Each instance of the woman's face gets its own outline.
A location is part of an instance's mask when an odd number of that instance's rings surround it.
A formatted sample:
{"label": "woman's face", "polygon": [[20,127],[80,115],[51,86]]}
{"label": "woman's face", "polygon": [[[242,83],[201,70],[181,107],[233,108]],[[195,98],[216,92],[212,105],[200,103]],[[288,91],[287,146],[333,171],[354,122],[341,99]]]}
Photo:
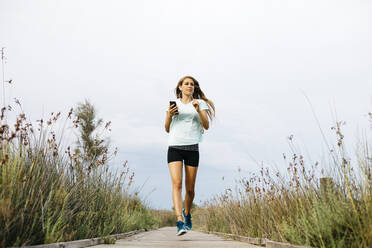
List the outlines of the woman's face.
{"label": "woman's face", "polygon": [[181,91],[183,95],[193,95],[194,91],[194,83],[192,79],[190,78],[185,78],[183,81],[181,86],[179,86],[179,88]]}

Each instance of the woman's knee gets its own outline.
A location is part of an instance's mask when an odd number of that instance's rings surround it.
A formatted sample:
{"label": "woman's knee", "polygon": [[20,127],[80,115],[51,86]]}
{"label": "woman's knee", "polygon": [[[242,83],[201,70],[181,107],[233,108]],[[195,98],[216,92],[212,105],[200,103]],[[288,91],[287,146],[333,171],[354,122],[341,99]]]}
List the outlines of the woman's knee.
{"label": "woman's knee", "polygon": [[190,196],[194,196],[195,193],[194,189],[186,189],[186,194],[188,194]]}
{"label": "woman's knee", "polygon": [[182,181],[175,181],[171,184],[173,185],[173,190],[180,190],[178,191],[182,190]]}

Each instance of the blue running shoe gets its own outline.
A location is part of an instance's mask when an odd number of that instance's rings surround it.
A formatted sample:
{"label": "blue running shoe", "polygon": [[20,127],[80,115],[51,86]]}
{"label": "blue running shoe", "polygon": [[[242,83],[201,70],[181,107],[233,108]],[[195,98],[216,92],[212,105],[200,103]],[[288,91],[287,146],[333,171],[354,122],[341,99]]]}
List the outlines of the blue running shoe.
{"label": "blue running shoe", "polygon": [[191,214],[190,211],[187,217],[185,214],[185,209],[183,209],[182,212],[183,217],[185,222],[184,223],[186,229],[189,230],[192,228]]}
{"label": "blue running shoe", "polygon": [[177,236],[179,236],[185,234],[187,231],[184,225],[184,222],[180,221],[179,221],[176,222],[177,228]]}

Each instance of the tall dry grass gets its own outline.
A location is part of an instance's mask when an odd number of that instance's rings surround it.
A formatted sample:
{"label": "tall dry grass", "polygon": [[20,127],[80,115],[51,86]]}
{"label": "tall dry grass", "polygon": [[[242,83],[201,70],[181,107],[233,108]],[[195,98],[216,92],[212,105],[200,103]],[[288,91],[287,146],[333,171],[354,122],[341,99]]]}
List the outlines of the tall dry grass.
{"label": "tall dry grass", "polygon": [[174,212],[169,210],[165,210],[151,209],[150,211],[152,215],[156,218],[158,224],[157,227],[172,226],[176,225],[175,224],[175,222],[176,216]]}
{"label": "tall dry grass", "polygon": [[[150,210],[153,216],[157,219],[158,225],[158,227],[171,226],[175,226],[177,221],[177,217],[174,208],[174,206],[172,206],[172,210],[164,210],[152,209]],[[191,208],[191,210],[192,212],[197,211],[198,207],[195,203],[192,203]],[[185,201],[183,201],[182,206],[183,204],[183,208],[185,208]],[[198,227],[194,225],[195,229],[196,228]]]}
{"label": "tall dry grass", "polygon": [[[223,193],[215,196],[194,213],[194,221],[206,230],[230,233],[253,237],[258,237],[295,244],[316,247],[372,247],[372,171],[371,143],[365,138],[358,142],[356,154],[357,161],[353,164],[346,151],[343,136],[341,129],[343,122],[337,122],[333,129],[336,135],[336,144],[330,150],[330,159],[327,166],[321,168],[318,162],[311,164],[306,163],[303,155],[294,150],[292,155],[288,158],[283,154],[284,158],[288,165],[287,174],[274,171],[268,167],[261,167],[260,174],[240,178],[236,190],[228,189]],[[372,114],[370,113],[371,122],[372,124]]]}
{"label": "tall dry grass", "polygon": [[62,125],[61,139],[57,140],[54,128],[61,118],[61,113],[51,113],[47,120],[40,119],[35,126],[27,121],[24,113],[18,114],[14,124],[8,124],[6,116],[11,109],[2,108],[1,112],[0,139],[0,247],[31,245],[105,236],[110,234],[124,232],[135,229],[152,227],[157,223],[138,196],[138,192],[130,193],[130,188],[134,175],[129,169],[125,161],[121,173],[115,172],[109,169],[110,159],[117,153],[108,151],[90,160],[73,148],[74,143],[67,146],[62,143],[64,133],[71,127],[75,129],[79,127],[79,119],[73,119],[72,108]]}

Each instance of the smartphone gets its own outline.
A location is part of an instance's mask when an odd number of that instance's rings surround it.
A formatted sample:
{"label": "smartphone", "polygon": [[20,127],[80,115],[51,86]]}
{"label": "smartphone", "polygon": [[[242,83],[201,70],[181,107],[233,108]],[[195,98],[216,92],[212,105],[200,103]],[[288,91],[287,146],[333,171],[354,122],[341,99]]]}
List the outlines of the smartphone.
{"label": "smartphone", "polygon": [[[176,106],[176,102],[174,101],[170,101],[170,106],[172,107]],[[176,110],[175,115],[176,115],[180,114],[178,112],[178,108],[177,111]],[[172,106],[173,105],[175,106]]]}

